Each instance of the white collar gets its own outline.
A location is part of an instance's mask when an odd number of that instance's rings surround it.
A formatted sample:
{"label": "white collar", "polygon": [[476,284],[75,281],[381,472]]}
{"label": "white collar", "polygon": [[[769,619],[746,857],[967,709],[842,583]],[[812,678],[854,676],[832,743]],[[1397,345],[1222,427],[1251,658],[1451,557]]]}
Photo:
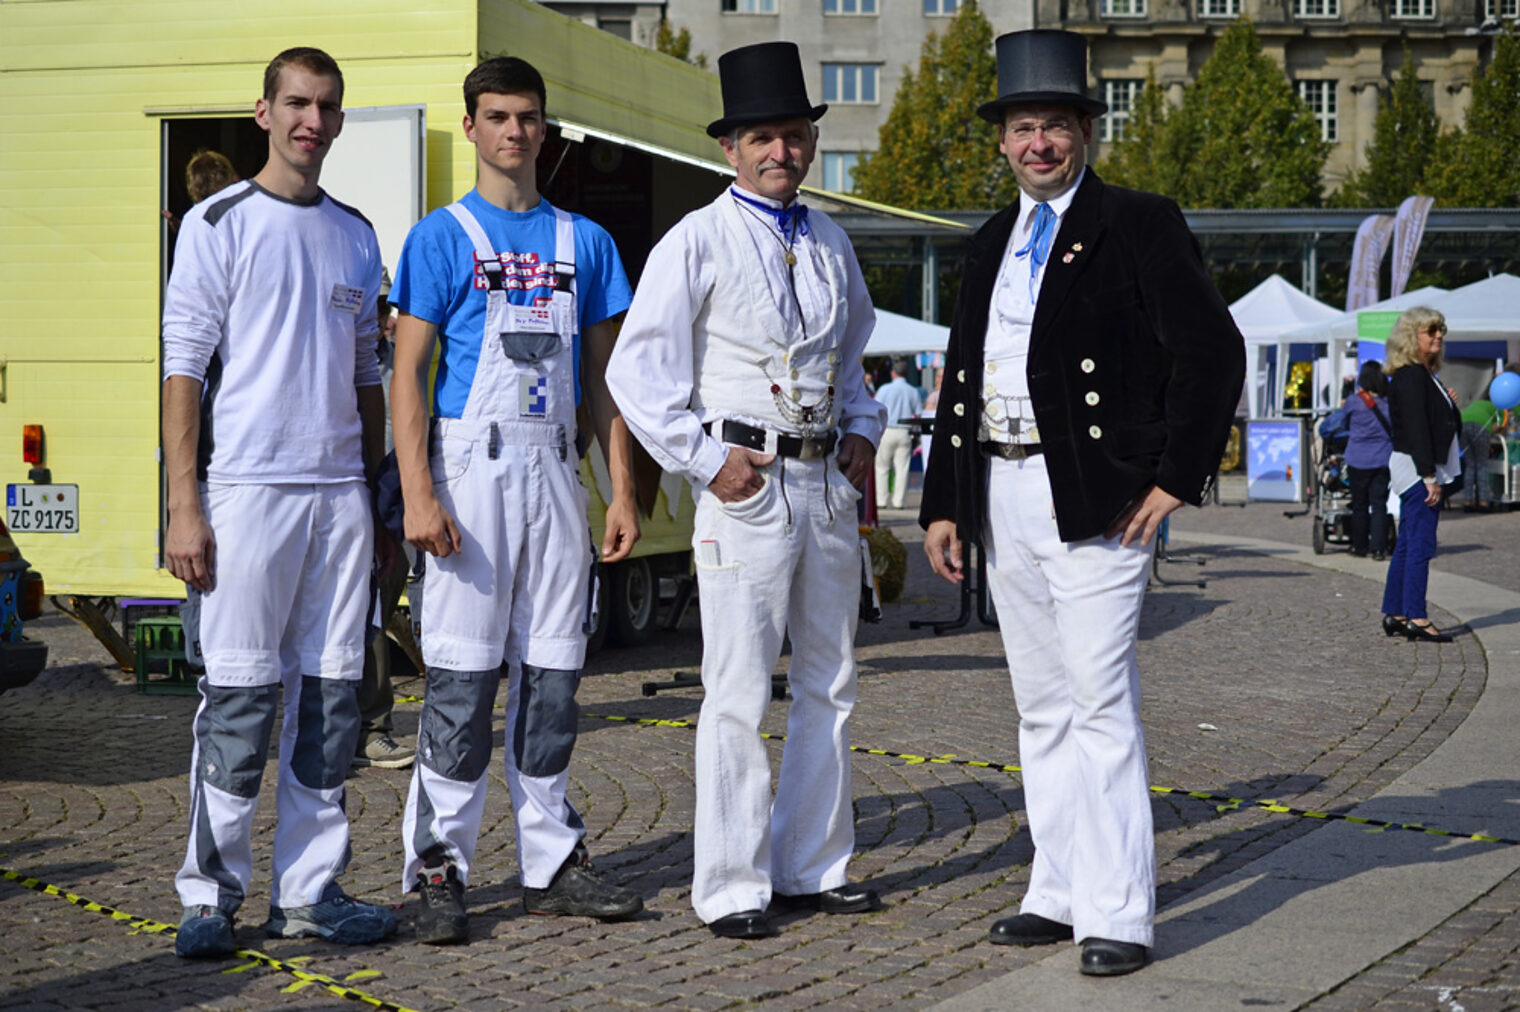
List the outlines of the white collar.
{"label": "white collar", "polygon": [[[1086,170],[1085,166],[1072,186],[1057,196],[1046,201],[1059,219],[1063,217],[1073,201],[1076,193],[1085,177]],[[1041,201],[1025,192],[1021,189],[1019,215],[1016,231],[1027,231],[1032,223],[1032,213]]]}

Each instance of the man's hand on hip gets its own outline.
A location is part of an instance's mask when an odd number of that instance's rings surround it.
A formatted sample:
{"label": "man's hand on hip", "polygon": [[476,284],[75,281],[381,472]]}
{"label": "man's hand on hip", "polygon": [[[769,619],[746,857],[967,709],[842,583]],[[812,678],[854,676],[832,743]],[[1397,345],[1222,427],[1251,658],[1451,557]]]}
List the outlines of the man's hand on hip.
{"label": "man's hand on hip", "polygon": [[964,578],[961,543],[953,520],[937,520],[930,523],[925,536],[924,549],[934,572],[948,581],[959,584]]}
{"label": "man's hand on hip", "polygon": [[735,503],[747,499],[759,492],[764,484],[763,477],[757,469],[771,464],[775,458],[774,454],[766,454],[740,447],[729,447],[726,459],[716,476],[710,481],[708,486],[722,503]]}
{"label": "man's hand on hip", "polygon": [[1141,546],[1148,546],[1163,520],[1182,505],[1182,501],[1153,484],[1125,510],[1105,534],[1109,539],[1122,534],[1121,545],[1127,547],[1138,535]]}
{"label": "man's hand on hip", "polygon": [[871,473],[874,464],[875,448],[869,440],[857,434],[847,434],[841,439],[836,459],[840,470],[856,489],[863,491],[867,477]]}

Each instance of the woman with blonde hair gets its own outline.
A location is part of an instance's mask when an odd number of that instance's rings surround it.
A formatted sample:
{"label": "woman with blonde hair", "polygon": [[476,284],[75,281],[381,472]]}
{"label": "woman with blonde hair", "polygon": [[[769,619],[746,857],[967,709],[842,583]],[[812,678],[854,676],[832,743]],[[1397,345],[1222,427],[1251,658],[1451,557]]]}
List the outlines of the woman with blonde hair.
{"label": "woman with blonde hair", "polygon": [[1443,363],[1442,350],[1447,329],[1443,314],[1427,307],[1415,307],[1402,312],[1389,336],[1384,370],[1390,377],[1388,398],[1391,418],[1393,451],[1389,459],[1390,485],[1400,496],[1399,535],[1389,567],[1382,610],[1384,633],[1429,642],[1451,642],[1451,636],[1438,630],[1428,619],[1425,600],[1429,563],[1435,552],[1438,515],[1448,487],[1460,480],[1461,470],[1457,446],[1460,418],[1452,393],[1440,384],[1437,373]]}

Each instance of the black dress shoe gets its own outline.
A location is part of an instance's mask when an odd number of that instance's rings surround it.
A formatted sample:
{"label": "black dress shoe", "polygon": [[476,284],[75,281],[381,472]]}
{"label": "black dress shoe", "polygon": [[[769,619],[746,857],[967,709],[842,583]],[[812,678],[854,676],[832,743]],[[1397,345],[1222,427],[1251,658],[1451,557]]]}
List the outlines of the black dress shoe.
{"label": "black dress shoe", "polygon": [[1450,634],[1442,633],[1431,624],[1421,626],[1411,621],[1405,624],[1404,635],[1408,640],[1438,643],[1449,643],[1455,640]]}
{"label": "black dress shoe", "polygon": [[1034,946],[1050,944],[1073,939],[1073,930],[1071,926],[1034,914],[1020,914],[995,922],[989,932],[989,941],[995,944],[1005,945]]}
{"label": "black dress shoe", "polygon": [[881,902],[876,890],[854,884],[847,884],[843,886],[810,894],[773,894],[773,903],[785,908],[817,911],[829,914],[852,914],[873,911],[881,908]]}
{"label": "black dress shoe", "polygon": [[1402,635],[1407,635],[1407,628],[1404,621],[1393,616],[1387,615],[1382,616],[1382,627],[1386,636],[1392,637]]}
{"label": "black dress shoe", "polygon": [[1081,974],[1099,976],[1115,976],[1131,973],[1145,966],[1148,961],[1148,949],[1144,945],[1094,937],[1083,940],[1080,968]]}
{"label": "black dress shoe", "polygon": [[746,910],[727,915],[712,922],[708,926],[713,934],[719,937],[741,939],[754,939],[772,937],[778,934],[777,930],[763,910]]}

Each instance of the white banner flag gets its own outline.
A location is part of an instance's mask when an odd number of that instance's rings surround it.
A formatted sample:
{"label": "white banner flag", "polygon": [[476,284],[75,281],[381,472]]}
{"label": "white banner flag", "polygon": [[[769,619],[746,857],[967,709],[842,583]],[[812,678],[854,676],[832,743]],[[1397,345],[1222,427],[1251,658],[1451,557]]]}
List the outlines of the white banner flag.
{"label": "white banner flag", "polygon": [[1417,252],[1421,242],[1428,214],[1434,203],[1434,197],[1412,196],[1401,203],[1396,214],[1390,298],[1402,294],[1414,265]]}
{"label": "white banner flag", "polygon": [[1392,215],[1371,215],[1364,219],[1356,234],[1351,259],[1346,300],[1346,311],[1354,311],[1377,302],[1381,264],[1392,237],[1395,221]]}

